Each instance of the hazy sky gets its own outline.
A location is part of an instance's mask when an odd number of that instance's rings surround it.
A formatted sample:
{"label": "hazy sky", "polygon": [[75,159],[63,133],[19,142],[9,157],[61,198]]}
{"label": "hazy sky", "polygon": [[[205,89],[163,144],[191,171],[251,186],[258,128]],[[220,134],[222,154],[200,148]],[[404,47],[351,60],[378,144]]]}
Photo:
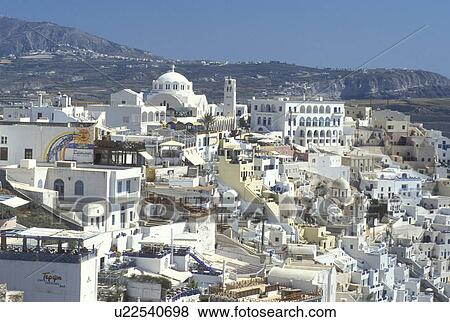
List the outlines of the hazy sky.
{"label": "hazy sky", "polygon": [[392,67],[426,69],[450,76],[450,0],[420,1],[416,0],[394,1],[377,0],[373,1],[269,0],[248,1],[242,0],[161,0],[157,1],[149,0],[0,0],[0,14],[35,21],[50,21],[63,25],[76,27],[88,32],[128,46],[144,49],[156,54],[172,58],[197,59],[203,58],[233,61],[279,60],[314,67],[347,67],[354,68],[425,24],[425,29],[369,64],[368,67]]}

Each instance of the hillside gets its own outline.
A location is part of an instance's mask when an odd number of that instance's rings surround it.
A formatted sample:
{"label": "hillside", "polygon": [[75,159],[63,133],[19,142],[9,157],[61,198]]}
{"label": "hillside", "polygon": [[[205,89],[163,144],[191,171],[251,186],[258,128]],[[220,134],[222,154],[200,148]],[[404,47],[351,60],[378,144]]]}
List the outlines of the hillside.
{"label": "hillside", "polygon": [[[107,100],[110,92],[125,86],[140,91],[148,90],[152,80],[167,70],[174,61],[153,55],[142,50],[130,48],[70,27],[64,27],[48,22],[30,22],[0,16],[0,57],[4,57],[0,62],[0,100],[38,90],[44,90],[50,92],[63,91],[81,99],[98,101]],[[216,62],[206,61],[175,61],[178,71],[184,74],[192,81],[197,92],[206,94],[211,101],[216,102],[222,100],[223,78],[227,76],[236,77],[238,84],[238,99],[243,101],[252,96],[261,97],[279,95],[300,96],[304,93],[308,96],[320,95],[325,97],[337,99],[385,98],[450,97],[450,80],[442,75],[428,71],[397,69],[370,69],[355,72],[351,70],[324,68],[313,68],[279,62],[250,62],[236,63]]]}
{"label": "hillside", "polygon": [[0,56],[14,55],[19,56],[31,52],[41,51],[54,52],[59,49],[63,50],[67,48],[85,50],[101,54],[131,56],[143,56],[148,55],[144,51],[130,48],[90,34],[71,27],[65,27],[49,22],[30,22],[8,17],[0,17]]}

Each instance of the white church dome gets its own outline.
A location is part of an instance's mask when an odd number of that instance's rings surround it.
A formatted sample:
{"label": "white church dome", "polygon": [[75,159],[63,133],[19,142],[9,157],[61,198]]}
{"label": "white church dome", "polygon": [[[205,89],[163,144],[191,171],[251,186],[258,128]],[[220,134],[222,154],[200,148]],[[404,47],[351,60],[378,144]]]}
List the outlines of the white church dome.
{"label": "white church dome", "polygon": [[185,76],[175,71],[175,67],[173,64],[171,70],[163,74],[157,79],[153,81],[152,85],[152,89],[157,92],[168,92],[184,93],[189,92],[189,93],[193,91],[192,84]]}
{"label": "white church dome", "polygon": [[167,82],[174,83],[172,82],[185,83],[189,83],[189,80],[183,75],[177,72],[174,71],[170,71],[166,73],[161,75],[157,80],[159,82],[165,83]]}

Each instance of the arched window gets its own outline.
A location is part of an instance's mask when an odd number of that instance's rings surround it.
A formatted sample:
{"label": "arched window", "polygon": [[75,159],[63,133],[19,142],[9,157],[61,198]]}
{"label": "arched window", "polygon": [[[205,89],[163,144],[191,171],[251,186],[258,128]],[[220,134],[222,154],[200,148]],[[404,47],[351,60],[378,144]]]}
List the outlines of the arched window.
{"label": "arched window", "polygon": [[141,123],[142,122],[147,122],[148,120],[147,112],[143,112],[142,115]]}
{"label": "arched window", "polygon": [[300,126],[305,126],[305,119],[302,117],[301,116],[299,123]]}
{"label": "arched window", "polygon": [[307,137],[312,137],[312,132],[310,129],[307,133]]}
{"label": "arched window", "polygon": [[61,200],[65,199],[64,198],[64,181],[60,179],[56,179],[54,182],[54,190],[58,192],[58,198]]}
{"label": "arched window", "polygon": [[318,121],[316,117],[314,117],[313,120],[313,126],[318,126]]}
{"label": "arched window", "polygon": [[83,196],[84,194],[84,184],[81,180],[77,180],[75,183],[74,190],[75,191],[74,194],[78,196]]}
{"label": "arched window", "polygon": [[43,183],[42,179],[39,179],[38,184],[37,183],[38,188],[43,188]]}
{"label": "arched window", "polygon": [[311,119],[309,116],[306,120],[306,126],[311,126]]}
{"label": "arched window", "polygon": [[261,123],[261,117],[258,117],[257,122],[258,125],[262,124]]}
{"label": "arched window", "polygon": [[300,108],[300,113],[305,113],[305,107],[303,104]]}
{"label": "arched window", "polygon": [[324,107],[322,104],[319,108],[319,113],[324,113]]}
{"label": "arched window", "polygon": [[325,126],[329,127],[330,125],[330,118],[327,117],[325,120]]}
{"label": "arched window", "polygon": [[153,122],[154,120],[154,116],[153,112],[149,112],[148,115],[148,120],[149,122]]}
{"label": "arched window", "polygon": [[312,111],[312,109],[310,105],[308,105],[307,108],[307,113],[311,113]]}
{"label": "arched window", "polygon": [[319,132],[316,130],[315,129],[313,136],[315,137],[319,137]]}
{"label": "arched window", "polygon": [[319,126],[324,126],[324,120],[321,116],[319,119]]}
{"label": "arched window", "polygon": [[315,106],[313,108],[313,113],[318,113],[318,108],[319,107]]}
{"label": "arched window", "polygon": [[326,113],[331,113],[331,109],[329,105],[327,105],[325,109]]}

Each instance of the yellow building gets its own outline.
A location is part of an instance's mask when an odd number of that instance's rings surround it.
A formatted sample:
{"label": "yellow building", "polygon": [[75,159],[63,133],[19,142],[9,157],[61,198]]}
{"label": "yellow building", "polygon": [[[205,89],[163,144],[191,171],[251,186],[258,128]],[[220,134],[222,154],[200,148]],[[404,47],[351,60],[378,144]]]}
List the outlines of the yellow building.
{"label": "yellow building", "polygon": [[319,248],[324,250],[329,249],[335,248],[336,241],[335,236],[333,236],[327,231],[325,226],[302,226],[302,237],[309,243],[318,245]]}

